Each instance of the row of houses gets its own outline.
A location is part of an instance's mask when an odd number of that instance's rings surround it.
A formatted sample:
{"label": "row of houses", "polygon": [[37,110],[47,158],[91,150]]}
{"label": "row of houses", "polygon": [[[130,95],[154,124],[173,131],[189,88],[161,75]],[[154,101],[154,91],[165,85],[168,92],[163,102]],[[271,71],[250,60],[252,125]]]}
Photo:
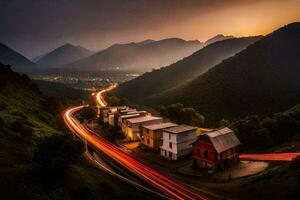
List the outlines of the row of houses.
{"label": "row of houses", "polygon": [[173,160],[177,160],[185,156],[192,154],[193,162],[195,166],[212,170],[219,168],[224,168],[238,161],[239,155],[238,147],[240,143],[233,131],[226,127],[218,130],[206,129],[191,126],[182,124],[180,125],[170,122],[166,122],[164,118],[153,116],[146,111],[139,111],[129,107],[125,106],[123,107],[106,107],[100,108],[100,119],[111,126],[119,126],[122,132],[128,140],[135,141],[139,141],[144,145],[151,149],[158,150],[163,157]]}

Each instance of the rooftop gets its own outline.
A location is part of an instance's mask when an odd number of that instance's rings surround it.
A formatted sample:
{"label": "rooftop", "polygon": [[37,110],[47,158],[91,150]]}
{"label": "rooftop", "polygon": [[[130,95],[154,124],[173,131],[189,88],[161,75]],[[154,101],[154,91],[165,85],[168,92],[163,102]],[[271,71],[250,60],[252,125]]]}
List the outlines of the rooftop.
{"label": "rooftop", "polygon": [[203,128],[197,128],[196,133],[197,136],[201,135],[205,133],[213,131],[215,129]]}
{"label": "rooftop", "polygon": [[148,113],[145,111],[130,111],[126,113],[129,114],[135,114],[144,113]]}
{"label": "rooftop", "polygon": [[156,120],[161,119],[162,119],[161,117],[149,116],[143,116],[145,117],[140,117],[128,119],[127,121],[131,123],[139,123],[143,122]]}
{"label": "rooftop", "polygon": [[179,133],[183,133],[189,131],[195,130],[198,128],[196,127],[195,127],[187,125],[178,125],[176,126],[164,129],[164,131],[171,133],[177,134]]}
{"label": "rooftop", "polygon": [[210,139],[214,147],[218,153],[223,152],[234,147],[238,146],[240,143],[239,139],[236,136],[232,130],[226,127],[221,129],[212,131],[204,134],[210,138]]}
{"label": "rooftop", "polygon": [[121,113],[125,113],[129,112],[136,111],[136,109],[133,109],[129,108],[131,109],[126,109],[118,111]]}
{"label": "rooftop", "polygon": [[144,126],[143,127],[150,130],[156,130],[168,128],[172,127],[177,126],[177,124],[169,122],[165,123],[161,123],[152,125]]}
{"label": "rooftop", "polygon": [[124,119],[134,117],[138,117],[141,115],[137,114],[130,114],[126,115],[123,115],[118,118]]}

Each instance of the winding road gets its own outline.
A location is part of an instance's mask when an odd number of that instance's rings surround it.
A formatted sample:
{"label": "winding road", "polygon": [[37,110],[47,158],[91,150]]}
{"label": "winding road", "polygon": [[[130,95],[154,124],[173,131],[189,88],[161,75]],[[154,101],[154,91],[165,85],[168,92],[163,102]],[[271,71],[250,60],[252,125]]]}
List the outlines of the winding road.
{"label": "winding road", "polygon": [[[184,200],[207,200],[208,198],[195,192],[168,178],[161,174],[155,170],[147,166],[136,160],[124,152],[116,146],[103,138],[98,136],[81,124],[74,116],[74,114],[88,105],[83,105],[70,108],[63,112],[63,118],[68,128],[82,140],[87,142],[90,146],[104,153],[111,158],[116,162],[149,184],[161,191],[165,195],[173,199]],[[96,98],[99,106],[106,106],[107,104],[102,96],[103,93],[113,89],[116,85],[115,85],[103,90],[96,94]]]}

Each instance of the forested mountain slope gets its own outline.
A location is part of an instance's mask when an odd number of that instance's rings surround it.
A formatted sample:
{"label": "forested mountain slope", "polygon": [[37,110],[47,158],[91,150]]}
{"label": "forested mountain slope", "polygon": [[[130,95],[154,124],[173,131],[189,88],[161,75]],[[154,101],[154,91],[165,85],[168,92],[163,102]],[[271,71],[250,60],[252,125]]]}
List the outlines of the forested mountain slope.
{"label": "forested mountain slope", "polygon": [[146,100],[150,97],[158,94],[175,88],[195,78],[205,72],[209,69],[223,60],[229,57],[234,55],[259,39],[261,37],[247,37],[245,38],[238,38],[230,39],[214,43],[198,51],[190,56],[183,59],[169,66],[147,73],[128,82],[122,84],[114,91],[117,95],[128,98],[131,101],[146,104],[150,103]]}
{"label": "forested mountain slope", "polygon": [[223,118],[236,118],[251,114],[261,114],[263,115],[285,110],[292,106],[296,105],[300,100],[300,84],[299,80],[300,68],[300,50],[300,23],[292,23],[277,30],[263,38],[236,55],[224,61],[190,83],[169,93],[153,98],[151,102],[156,105],[167,104],[174,102],[180,102],[186,105],[194,107],[204,115],[208,121],[217,121]]}

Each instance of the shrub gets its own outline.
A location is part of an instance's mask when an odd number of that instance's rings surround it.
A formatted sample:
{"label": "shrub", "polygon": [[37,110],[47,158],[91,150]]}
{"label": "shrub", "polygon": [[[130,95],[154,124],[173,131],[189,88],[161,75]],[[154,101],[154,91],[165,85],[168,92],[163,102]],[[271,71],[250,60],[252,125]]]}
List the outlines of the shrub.
{"label": "shrub", "polygon": [[45,139],[44,141],[40,143],[34,153],[34,158],[33,160],[36,166],[38,172],[42,179],[48,183],[48,181],[54,181],[61,176],[64,175],[65,171],[69,168],[71,164],[75,163],[79,158],[83,150],[83,146],[81,142],[72,138],[71,135],[55,135]]}
{"label": "shrub", "polygon": [[97,112],[96,107],[92,106],[88,106],[90,107],[86,107],[81,110],[80,114],[80,118],[87,120],[90,120],[96,118],[97,114]]}

